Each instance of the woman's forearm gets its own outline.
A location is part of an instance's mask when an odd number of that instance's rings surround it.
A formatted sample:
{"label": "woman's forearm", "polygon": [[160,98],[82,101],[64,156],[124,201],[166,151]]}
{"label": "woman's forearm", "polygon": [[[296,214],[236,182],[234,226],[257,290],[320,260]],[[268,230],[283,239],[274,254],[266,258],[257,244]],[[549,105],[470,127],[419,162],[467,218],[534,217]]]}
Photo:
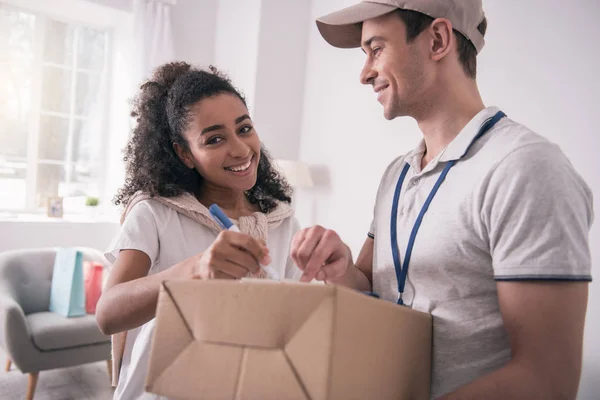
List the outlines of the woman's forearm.
{"label": "woman's forearm", "polygon": [[96,317],[99,328],[104,334],[109,335],[129,330],[141,326],[155,317],[158,296],[161,283],[166,280],[175,279],[192,276],[192,270],[188,262],[184,261],[159,273],[117,284],[113,286],[103,293],[97,307]]}

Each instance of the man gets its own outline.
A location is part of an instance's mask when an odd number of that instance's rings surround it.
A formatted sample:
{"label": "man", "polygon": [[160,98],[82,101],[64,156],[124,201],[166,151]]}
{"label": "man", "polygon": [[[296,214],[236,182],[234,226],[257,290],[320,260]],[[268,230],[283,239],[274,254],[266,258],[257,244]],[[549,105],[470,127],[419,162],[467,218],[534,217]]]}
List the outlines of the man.
{"label": "man", "polygon": [[292,257],[303,272],[303,277],[377,293],[384,299],[432,314],[434,326],[431,398],[458,399],[574,399],[577,393],[582,359],[582,340],[591,267],[588,237],[593,218],[592,193],[558,147],[507,117],[496,107],[484,107],[476,82],[476,56],[483,47],[487,23],[480,0],[370,0],[316,20],[323,38],[333,46],[344,48],[361,47],[367,57],[360,77],[361,83],[373,86],[387,120],[409,115],[417,121],[424,138],[416,149],[393,161],[384,174],[378,191],[371,230],[355,262],[349,249],[335,232],[316,226],[298,232],[292,243]]}

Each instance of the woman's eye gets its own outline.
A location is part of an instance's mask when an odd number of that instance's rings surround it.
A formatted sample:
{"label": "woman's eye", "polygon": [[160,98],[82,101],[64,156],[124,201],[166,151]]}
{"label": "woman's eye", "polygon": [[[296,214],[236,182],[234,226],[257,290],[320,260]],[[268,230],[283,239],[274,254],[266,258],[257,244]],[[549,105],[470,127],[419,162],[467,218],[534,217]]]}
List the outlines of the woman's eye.
{"label": "woman's eye", "polygon": [[250,125],[247,125],[240,128],[239,133],[242,134],[249,133],[254,128]]}
{"label": "woman's eye", "polygon": [[222,139],[221,137],[215,136],[210,138],[206,141],[206,144],[210,145],[219,143]]}

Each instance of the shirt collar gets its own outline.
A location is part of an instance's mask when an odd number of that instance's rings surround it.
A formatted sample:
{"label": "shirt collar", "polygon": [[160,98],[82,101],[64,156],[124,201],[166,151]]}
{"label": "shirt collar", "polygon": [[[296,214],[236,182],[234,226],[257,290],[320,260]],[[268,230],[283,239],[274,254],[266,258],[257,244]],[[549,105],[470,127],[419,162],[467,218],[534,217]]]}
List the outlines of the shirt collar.
{"label": "shirt collar", "polygon": [[445,162],[460,159],[466,151],[473,140],[477,135],[481,127],[486,121],[494,116],[500,109],[497,107],[487,107],[474,116],[470,122],[466,125],[447,147],[443,150],[438,159],[439,162]]}
{"label": "shirt collar", "polygon": [[417,147],[408,153],[405,158],[405,162],[409,164],[415,171],[417,173],[421,173],[421,161],[426,149],[425,143],[423,139],[421,139]]}

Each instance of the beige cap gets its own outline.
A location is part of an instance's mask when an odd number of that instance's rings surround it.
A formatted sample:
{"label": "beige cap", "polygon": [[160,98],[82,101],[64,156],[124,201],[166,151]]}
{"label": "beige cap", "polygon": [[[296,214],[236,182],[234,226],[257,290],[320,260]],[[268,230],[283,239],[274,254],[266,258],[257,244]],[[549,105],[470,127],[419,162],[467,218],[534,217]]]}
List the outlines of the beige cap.
{"label": "beige cap", "polygon": [[454,29],[462,34],[471,41],[479,54],[485,43],[484,38],[477,28],[484,18],[484,13],[482,7],[482,0],[369,0],[327,15],[317,19],[317,26],[324,39],[333,46],[343,48],[351,48],[360,47],[362,25],[363,21],[381,16],[397,9],[402,9],[416,11],[427,15],[433,18],[446,18],[451,22]]}

